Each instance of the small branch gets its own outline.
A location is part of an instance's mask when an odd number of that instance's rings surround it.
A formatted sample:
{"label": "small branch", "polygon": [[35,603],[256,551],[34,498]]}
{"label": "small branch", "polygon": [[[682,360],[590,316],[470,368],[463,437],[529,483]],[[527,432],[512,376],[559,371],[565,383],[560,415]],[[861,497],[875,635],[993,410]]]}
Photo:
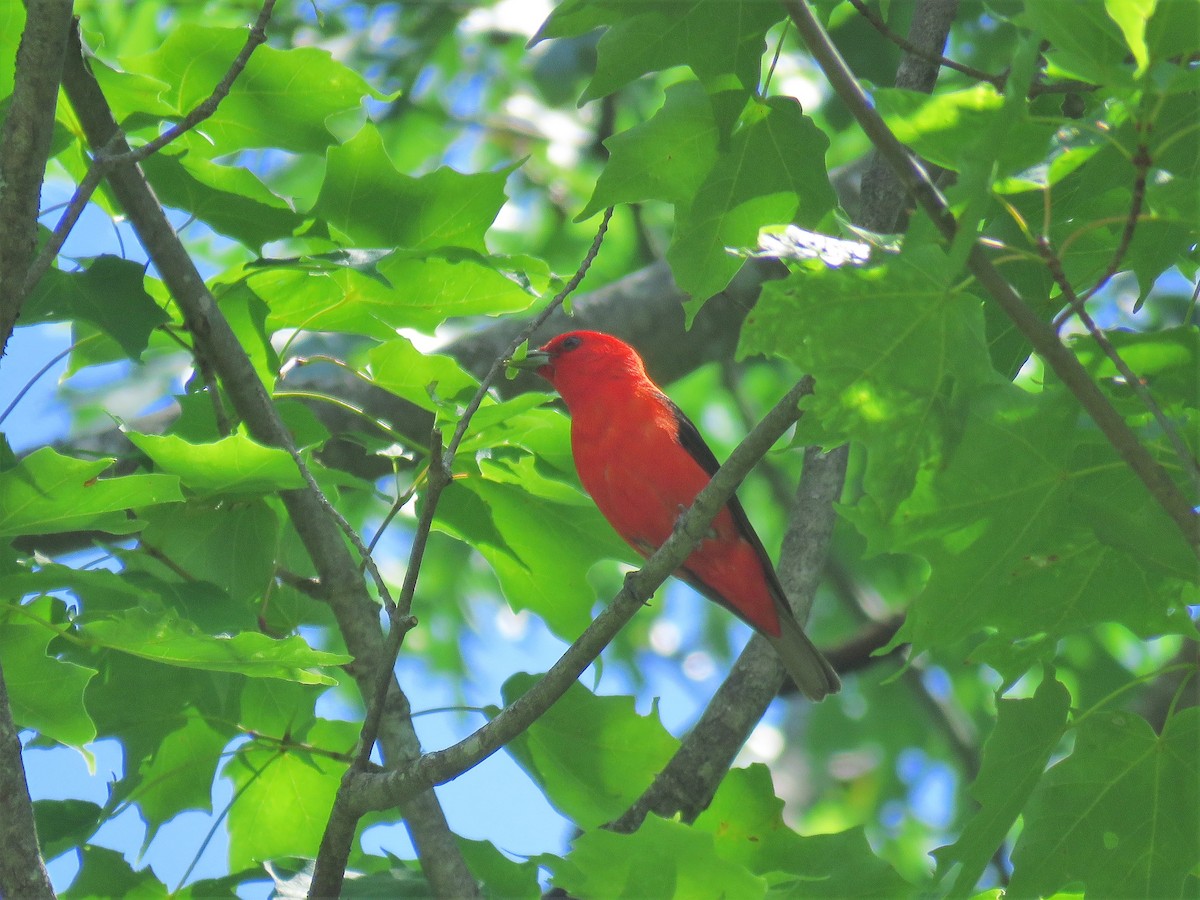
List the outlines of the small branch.
{"label": "small branch", "polygon": [[[1155,460],[1070,351],[1060,341],[1050,325],[1039,318],[996,270],[983,247],[977,242],[971,248],[967,261],[968,269],[1071,392],[1119,454],[1182,533],[1194,552],[1200,553],[1200,522],[1184,494]],[[879,152],[892,165],[903,185],[949,242],[957,232],[957,224],[944,199],[919,163],[914,159],[882,120],[807,5],[799,0],[781,0],[811,53],[821,66],[834,89]]]}
{"label": "small branch", "polygon": [[1007,78],[1007,73],[993,74],[950,59],[941,54],[916,44],[893,31],[881,17],[862,0],[849,0],[855,9],[878,31],[887,39],[907,52],[931,62],[954,70],[973,78],[993,85],[997,91],[1003,91]]}
{"label": "small branch", "polygon": [[749,471],[799,416],[798,400],[811,392],[811,379],[805,378],[794,387],[741,443],[677,523],[673,533],[638,572],[632,573],[617,596],[533,688],[469,737],[443,750],[428,753],[410,766],[381,775],[360,775],[350,786],[351,803],[362,812],[404,802],[408,796],[461,775],[525,730],[568,689],[611,639],[682,562],[707,531],[708,526]]}
{"label": "small branch", "polygon": [[1166,416],[1144,381],[1129,366],[1086,310],[1086,299],[1077,295],[1047,237],[1043,235],[1037,239],[1037,247],[1054,281],[1059,287],[1070,311],[1075,314],[1093,339],[1149,412],[1170,443],[1183,469],[1187,474],[1194,490],[1200,493],[1200,464],[1172,422]]}
{"label": "small branch", "polygon": [[[358,807],[353,798],[357,776],[366,773],[394,675],[393,669],[405,635],[417,624],[410,610],[434,515],[442,492],[451,481],[453,462],[473,416],[480,406],[511,355],[565,300],[581,283],[602,245],[613,210],[610,206],[605,212],[592,244],[574,275],[539,315],[529,322],[510,343],[506,351],[495,359],[459,420],[449,444],[443,453],[441,431],[435,426],[432,432],[428,484],[423,510],[414,537],[405,578],[397,605],[389,608],[391,627],[378,669],[360,735],[359,749],[355,762],[346,773],[339,788],[316,860],[309,895],[314,898],[340,895],[346,866],[359,818],[366,809]],[[398,799],[384,807],[404,802]]]}
{"label": "small branch", "polygon": [[[1131,160],[1134,170],[1134,183],[1132,187],[1130,209],[1117,247],[1104,274],[1080,299],[1080,306],[1093,296],[1116,274],[1132,240],[1144,203],[1148,171],[1152,163],[1147,145],[1142,140],[1137,146]],[[1136,128],[1140,133],[1146,126],[1138,121]]]}

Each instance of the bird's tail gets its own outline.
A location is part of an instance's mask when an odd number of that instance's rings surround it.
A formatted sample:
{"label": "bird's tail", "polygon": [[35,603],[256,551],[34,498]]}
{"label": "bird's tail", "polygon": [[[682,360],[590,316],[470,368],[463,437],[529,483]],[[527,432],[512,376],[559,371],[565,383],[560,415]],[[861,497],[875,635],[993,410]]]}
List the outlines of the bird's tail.
{"label": "bird's tail", "polygon": [[779,636],[767,636],[789,675],[803,693],[814,702],[822,700],[826,695],[838,692],[841,687],[840,679],[832,666],[811,641],[797,621],[791,615],[779,615],[781,631]]}

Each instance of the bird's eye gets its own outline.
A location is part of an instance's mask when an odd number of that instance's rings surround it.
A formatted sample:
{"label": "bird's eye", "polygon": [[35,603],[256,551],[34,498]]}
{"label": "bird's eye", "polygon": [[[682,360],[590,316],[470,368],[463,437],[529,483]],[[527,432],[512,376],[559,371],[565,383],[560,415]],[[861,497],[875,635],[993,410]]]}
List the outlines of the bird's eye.
{"label": "bird's eye", "polygon": [[571,336],[562,341],[561,347],[563,351],[568,351],[578,348],[582,343],[582,339],[577,336]]}

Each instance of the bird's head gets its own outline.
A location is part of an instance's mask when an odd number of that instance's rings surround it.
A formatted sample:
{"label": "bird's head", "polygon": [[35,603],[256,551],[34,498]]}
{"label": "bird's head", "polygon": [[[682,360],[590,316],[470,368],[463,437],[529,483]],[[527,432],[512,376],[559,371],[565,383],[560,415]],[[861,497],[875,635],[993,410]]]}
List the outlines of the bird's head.
{"label": "bird's head", "polygon": [[532,369],[555,387],[569,407],[592,393],[604,382],[629,380],[633,384],[647,379],[642,361],[634,349],[619,339],[607,334],[591,331],[573,331],[555,337],[538,349],[529,352],[523,360],[514,364],[521,368]]}

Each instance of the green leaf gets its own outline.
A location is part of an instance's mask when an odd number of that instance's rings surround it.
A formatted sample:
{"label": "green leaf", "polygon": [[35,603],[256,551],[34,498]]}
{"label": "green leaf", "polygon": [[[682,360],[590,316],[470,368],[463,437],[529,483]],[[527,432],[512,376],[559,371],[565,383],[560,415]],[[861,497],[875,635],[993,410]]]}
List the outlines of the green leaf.
{"label": "green leaf", "polygon": [[457,844],[464,857],[473,876],[484,887],[484,896],[498,900],[537,900],[542,894],[539,884],[537,863],[531,860],[520,862],[510,859],[498,850],[491,842],[471,840],[458,835]]}
{"label": "green leaf", "polygon": [[368,367],[363,374],[373,384],[428,410],[436,410],[442,405],[458,399],[466,400],[478,387],[477,380],[461,368],[460,364],[450,357],[437,354],[421,354],[407,338],[400,337],[371,349],[367,355]]}
{"label": "green leaf", "polygon": [[[656,715],[643,716],[636,713],[633,697],[597,696],[576,682],[551,708],[505,748],[543,790],[552,804],[581,828],[591,829],[618,817],[641,795],[678,747],[678,741],[667,732]],[[536,682],[538,677],[521,673],[507,680],[502,691],[506,706],[528,691]]]}
{"label": "green leaf", "polygon": [[130,509],[183,500],[177,478],[165,475],[133,475],[103,479],[99,477],[116,460],[106,459],[87,462],[60,455],[50,447],[42,447],[23,459],[16,467],[0,473],[0,536],[43,534],[92,529],[122,534],[139,530],[142,523],[128,515]]}
{"label": "green leaf", "polygon": [[304,217],[294,211],[286,201],[273,193],[247,168],[219,165],[201,157],[196,153],[173,153],[169,151],[155,154],[140,163],[162,204],[187,211],[217,231],[257,251],[265,243],[292,235],[304,223]]}
{"label": "green leaf", "polygon": [[84,624],[79,630],[79,637],[88,643],[171,666],[232,673],[253,677],[277,678],[308,684],[336,684],[335,679],[312,670],[344,665],[352,660],[348,655],[315,650],[299,635],[277,640],[257,632],[214,636],[200,632],[194,625],[171,612],[134,608],[121,615]]}
{"label": "green leaf", "polygon": [[150,866],[134,871],[119,851],[89,844],[78,848],[81,859],[78,873],[68,889],[59,895],[67,900],[87,900],[116,897],[129,898],[133,900],[155,900],[169,896],[166,886],[156,878]]}
{"label": "green leaf", "polygon": [[50,860],[67,851],[83,845],[100,826],[104,813],[100,806],[90,801],[68,799],[64,800],[36,800],[33,805],[39,845],[44,859]]}
{"label": "green leaf", "polygon": [[217,297],[221,313],[225,316],[239,343],[249,358],[260,380],[268,391],[272,390],[277,380],[280,363],[265,326],[269,310],[266,304],[243,283],[239,283],[226,290],[219,292]]}
{"label": "green leaf", "polygon": [[255,679],[247,682],[240,695],[240,708],[239,725],[260,734],[282,740],[287,737],[300,738],[306,733],[315,720],[314,712],[317,699],[325,689],[319,686],[301,684],[273,679]]}
{"label": "green leaf", "polygon": [[[434,525],[469,542],[488,562],[498,577],[505,596],[513,610],[529,609],[540,615],[555,634],[572,641],[591,621],[591,610],[597,598],[586,578],[589,569],[601,559],[630,559],[632,554],[587,498],[562,484],[554,497],[543,496],[553,484],[544,480],[535,482],[535,472],[525,467],[512,483],[474,477],[456,479],[443,493]],[[534,485],[543,495],[530,493]]]}
{"label": "green leaf", "polygon": [[488,173],[465,175],[444,167],[417,179],[398,172],[388,157],[379,134],[372,125],[366,125],[350,141],[329,150],[326,175],[312,213],[328,221],[359,247],[399,247],[426,251],[448,246],[468,248],[486,254],[484,236],[506,199],[503,188],[511,169]]}
{"label": "green leaf", "polygon": [[502,267],[504,261],[468,258],[458,259],[395,253],[375,262],[373,275],[351,267],[327,267],[313,271],[275,267],[251,275],[250,284],[270,306],[269,329],[289,327],[367,335],[382,340],[393,339],[400,328],[414,328],[429,334],[449,318],[486,314],[491,315],[526,310],[537,298]]}
{"label": "green leaf", "polygon": [[[1026,590],[1018,581],[1034,572],[1045,560],[1035,559],[1031,551],[1049,531],[1068,495],[1063,477],[1068,461],[1076,411],[1054,404],[1043,403],[1013,387],[993,387],[978,392],[966,412],[965,429],[948,464],[918,485],[911,498],[901,505],[896,519],[904,523],[903,537],[896,548],[921,553],[934,564],[930,582],[909,613],[902,631],[921,648],[960,640],[1004,613],[1004,605]],[[1025,625],[1030,629],[1041,627],[1044,611]]]}
{"label": "green leaf", "polygon": [[107,255],[96,257],[82,272],[68,273],[51,268],[38,283],[21,312],[21,324],[33,324],[38,322],[82,320],[93,324],[103,333],[113,338],[129,358],[139,360],[155,328],[169,321],[169,317],[146,291],[144,285],[145,270],[141,264]]}
{"label": "green leaf", "polygon": [[[359,110],[363,97],[369,94],[379,99],[359,73],[334,60],[329,52],[312,46],[281,51],[266,44],[255,49],[247,65],[213,115],[200,124],[196,131],[210,139],[213,157],[248,148],[275,147],[297,152],[320,152],[334,141],[327,122],[336,114]],[[193,26],[172,29],[160,48],[149,55],[127,61],[127,69],[155,77],[172,87],[162,98],[182,117],[210,96],[246,42],[246,29]]]}
{"label": "green leaf", "polygon": [[1149,65],[1149,51],[1146,43],[1145,34],[1147,21],[1155,9],[1158,0],[1105,0],[1105,8],[1110,18],[1117,23],[1137,64],[1136,76],[1140,76]]}
{"label": "green leaf", "polygon": [[192,502],[151,511],[148,515],[143,541],[190,579],[209,581],[219,586],[235,603],[259,602],[268,589],[273,577],[280,526],[276,512],[261,499],[230,502]]}
{"label": "green leaf", "polygon": [[573,841],[571,851],[565,859],[542,859],[553,873],[552,883],[570,896],[591,898],[654,897],[662,898],[723,897],[753,899],[767,896],[767,883],[738,864],[729,862],[715,853],[713,835],[651,814],[635,834],[619,834],[600,829],[588,831]]}
{"label": "green leaf", "polygon": [[[995,632],[975,654],[1013,678],[1028,666],[1028,654],[1014,642],[1034,640],[1038,656],[1050,660],[1059,637],[1104,621],[1117,621],[1143,636],[1192,631],[1180,587],[1192,565],[1184,562],[1188,550],[1165,516],[1150,501],[1145,488],[1098,437],[1079,439],[1077,405],[1064,391],[1048,389],[1033,397],[1012,386],[978,390],[965,405],[965,429],[952,455],[939,471],[924,473],[913,495],[899,507],[890,550],[920,553],[932,569],[926,589],[909,611],[900,639],[911,639],[918,648],[949,644],[984,628]],[[1150,537],[1123,535],[1124,523],[1145,524]],[[1097,510],[1112,510],[1117,517],[1111,526]],[[1125,548],[1148,548],[1133,556]]]}
{"label": "green leaf", "polygon": [[[1200,335],[1195,328],[1184,325],[1142,333],[1119,330],[1105,331],[1105,337],[1132,371],[1141,379],[1160,404],[1171,410],[1183,406],[1200,409],[1200,385],[1194,376],[1200,361]],[[1113,362],[1090,337],[1080,336],[1070,342],[1071,349],[1092,376],[1108,386],[1111,393],[1119,397],[1130,397],[1131,390]]]}
{"label": "green leaf", "polygon": [[837,204],[824,164],[829,139],[802,112],[798,103],[788,97],[773,97],[754,106],[746,124],[737,131],[709,171],[689,207],[677,210],[675,234],[667,256],[678,285],[693,296],[688,313],[694,315],[703,301],[724,288],[744,262],[725,248],[755,246],[761,226],[791,222],[812,227]]}
{"label": "green leaf", "polygon": [[211,443],[195,444],[173,436],[159,436],[126,431],[128,439],[151,459],[157,468],[178,477],[184,485],[200,494],[239,493],[266,493],[303,487],[305,483],[291,456],[282,449],[265,446],[242,434],[235,434]]}
{"label": "green leaf", "polygon": [[969,896],[1039,782],[1048,761],[1062,739],[1071,700],[1069,691],[1058,681],[1049,675],[1044,677],[1033,697],[1026,699],[1001,699],[998,704],[996,725],[984,745],[980,772],[971,788],[971,793],[981,807],[968,821],[956,843],[935,850],[940,878],[944,878],[955,865],[960,866],[949,894],[952,898]]}
{"label": "green leaf", "polygon": [[859,440],[867,447],[866,502],[885,521],[911,490],[919,471],[937,465],[961,427],[961,393],[997,378],[988,364],[981,301],[946,284],[945,256],[930,248],[892,260],[886,267],[829,269],[823,266],[801,269],[784,281],[769,283],[743,325],[738,353],[782,356],[816,378],[816,391],[806,407],[827,432]]}
{"label": "green leaf", "polygon": [[25,24],[25,12],[23,4],[4,4],[0,9],[0,99],[9,97],[13,90],[16,55]]}
{"label": "green leaf", "polygon": [[[1197,47],[1196,35],[1200,33],[1200,9],[1195,4],[1166,1],[1155,3],[1152,15],[1145,28],[1145,38],[1151,58],[1155,62],[1164,61],[1193,52]],[[1143,6],[1142,0],[1130,0],[1136,8]]]}
{"label": "green leaf", "polygon": [[[251,745],[231,759],[221,773],[233,783],[237,798],[229,814],[230,866],[234,870],[278,857],[291,855],[314,858],[317,854],[339,784],[348,764],[329,757],[300,750],[284,750]],[[350,722],[319,720],[309,733],[308,742],[314,746],[340,753],[350,752],[358,738],[359,724]]]}
{"label": "green leaf", "polygon": [[1042,162],[1056,130],[1056,123],[1033,122],[1022,108],[1013,121],[1004,123],[1003,141],[988,140],[986,146],[980,146],[981,140],[992,134],[996,123],[1003,121],[1005,100],[992,86],[980,84],[966,89],[931,95],[915,91],[887,88],[877,90],[874,94],[880,113],[899,140],[930,161],[940,166],[961,172],[982,157],[995,158],[995,176],[1000,177],[1017,174]]}
{"label": "green leaf", "polygon": [[767,877],[777,893],[782,887],[789,896],[841,898],[868,897],[902,898],[914,895],[914,889],[886,862],[873,853],[861,827],[836,834],[801,836],[783,824],[783,802],[776,797],[769,769],[759,764],[747,768],[731,770],[723,779],[709,807],[695,820],[694,828],[713,834],[715,854],[727,861],[741,865],[758,875]]}
{"label": "green leaf", "polygon": [[604,21],[612,26],[599,41],[595,74],[580,99],[580,104],[611,94],[640,76],[686,64],[710,90],[737,90],[749,96],[758,86],[767,29],[783,17],[782,8],[755,0],[723,0],[717,3],[697,0],[609,0],[598,5],[604,10]]}
{"label": "green leaf", "polygon": [[124,755],[126,777],[113,788],[118,797],[128,797],[141,782],[140,765],[154,755],[166,737],[184,726],[190,717],[201,714],[215,721],[236,721],[238,688],[244,679],[197,670],[172,667],[122,653],[91,653],[101,674],[90,682],[85,698],[86,705],[96,723],[98,735],[118,739]]}
{"label": "green leaf", "polygon": [[574,221],[583,221],[609,206],[648,200],[661,200],[686,208],[717,159],[718,135],[711,99],[698,82],[686,81],[667,87],[663,106],[648,120],[604,141],[610,155],[587,205]]}
{"label": "green leaf", "polygon": [[84,692],[97,670],[58,659],[47,652],[48,645],[56,635],[58,626],[54,619],[57,602],[47,596],[28,604],[17,606],[0,606],[0,654],[13,717],[18,726],[32,729],[51,739],[80,749],[96,737],[96,728],[83,703]]}
{"label": "green leaf", "polygon": [[1132,70],[1123,62],[1129,52],[1122,32],[1106,12],[1106,4],[1084,0],[1066,0],[1054,4],[1027,3],[1019,20],[1051,42],[1045,56],[1061,74],[1113,88],[1128,87],[1132,80]]}
{"label": "green leaf", "polygon": [[143,761],[140,767],[141,785],[132,795],[141,809],[147,828],[142,850],[150,844],[160,827],[176,815],[186,810],[198,810],[211,813],[212,784],[218,762],[231,734],[217,731],[201,717],[191,716],[183,727],[167,735],[150,759]]}
{"label": "green leaf", "polygon": [[1158,736],[1144,719],[1127,712],[1098,712],[1085,719],[1078,729],[1074,753],[1051,768],[1039,786],[1025,814],[1025,826],[1013,853],[1013,876],[1007,892],[1014,896],[1046,896],[1071,885],[1082,884],[1089,896],[1134,897],[1182,897],[1200,845],[1200,819],[1196,814],[1200,791],[1195,752],[1200,745],[1200,709],[1192,707],[1171,716]]}

